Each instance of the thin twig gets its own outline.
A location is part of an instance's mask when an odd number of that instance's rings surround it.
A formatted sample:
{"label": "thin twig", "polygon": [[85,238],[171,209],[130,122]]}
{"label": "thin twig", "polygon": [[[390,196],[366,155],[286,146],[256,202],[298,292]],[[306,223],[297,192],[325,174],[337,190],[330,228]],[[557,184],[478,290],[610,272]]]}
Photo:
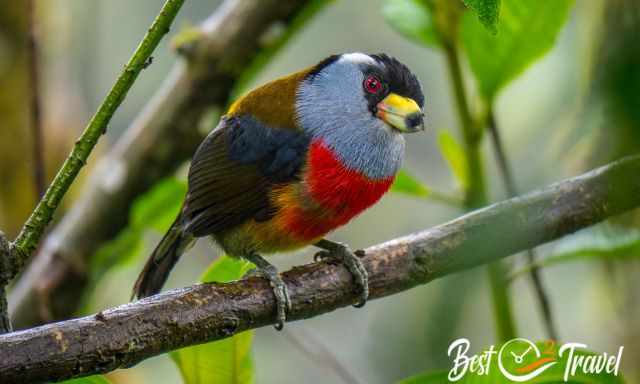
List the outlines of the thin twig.
{"label": "thin twig", "polygon": [[41,112],[41,93],[39,67],[39,54],[38,27],[36,17],[36,0],[27,0],[28,28],[28,62],[30,85],[29,89],[30,93],[31,117],[32,146],[33,166],[33,177],[36,199],[40,199],[44,195],[45,189],[45,179],[44,146]]}
{"label": "thin twig", "polygon": [[[554,340],[558,340],[558,333],[554,321],[549,296],[546,291],[543,284],[538,266],[536,264],[536,251],[530,248],[526,253],[528,264],[531,266],[529,270],[529,275],[532,281],[537,300],[542,313],[546,330],[549,337]],[[488,124],[495,155],[505,187],[509,197],[514,197],[518,195],[518,190],[503,143],[493,109],[488,112]]]}
{"label": "thin twig", "polygon": [[167,0],[163,7],[129,61],[95,114],[74,146],[69,156],[65,161],[55,177],[51,185],[30,216],[13,244],[15,248],[14,257],[18,258],[15,271],[10,271],[12,277],[16,275],[39,243],[44,231],[63,197],[86,162],[101,135],[105,133],[112,116],[123,101],[139,74],[145,67],[148,59],[164,35],[169,32],[169,28],[184,0]]}
{"label": "thin twig", "polygon": [[[437,3],[436,9],[442,13],[441,17],[437,17],[439,34],[443,40],[443,48],[451,81],[452,88],[460,121],[464,142],[465,156],[469,179],[465,194],[465,207],[469,210],[488,205],[487,187],[481,151],[482,135],[481,127],[475,122],[468,104],[467,97],[459,54],[457,49],[458,33],[458,28],[460,20],[460,4],[443,0]],[[491,290],[492,305],[495,319],[497,336],[500,341],[506,341],[515,337],[516,329],[514,317],[510,299],[509,287],[505,279],[505,268],[501,260],[488,264],[487,269]]]}
{"label": "thin twig", "polygon": [[[147,358],[172,350],[200,343],[227,338],[239,332],[272,324],[275,320],[276,305],[269,282],[257,276],[229,283],[208,283],[171,291],[101,312],[97,315],[50,324],[0,336],[0,380],[3,384],[52,381],[106,372],[133,365]],[[489,206],[433,228],[367,248],[362,260],[369,275],[371,299],[386,297],[459,271],[489,263],[558,238],[640,206],[640,156],[634,156],[526,195]],[[291,294],[292,308],[287,319],[292,321],[310,318],[356,303],[359,299],[356,285],[345,266],[326,261],[296,267],[281,275]]]}
{"label": "thin twig", "polygon": [[[347,384],[359,384],[358,380],[340,360],[322,343],[316,339],[314,335],[300,328],[295,332],[288,327],[283,334],[288,341],[297,349],[315,363],[321,362],[331,370]],[[312,344],[309,349],[305,344]]]}

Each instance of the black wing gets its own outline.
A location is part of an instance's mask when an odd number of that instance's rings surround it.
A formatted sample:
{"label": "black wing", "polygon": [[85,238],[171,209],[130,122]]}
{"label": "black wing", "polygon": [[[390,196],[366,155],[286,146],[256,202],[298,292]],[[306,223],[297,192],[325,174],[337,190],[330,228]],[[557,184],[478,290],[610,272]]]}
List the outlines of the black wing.
{"label": "black wing", "polygon": [[189,189],[182,212],[185,230],[198,237],[214,234],[236,226],[249,219],[266,220],[275,213],[274,209],[269,203],[269,191],[275,185],[298,180],[300,170],[305,160],[309,142],[309,137],[302,132],[290,129],[271,128],[248,116],[224,117],[217,128],[208,135],[196,152],[189,171]]}

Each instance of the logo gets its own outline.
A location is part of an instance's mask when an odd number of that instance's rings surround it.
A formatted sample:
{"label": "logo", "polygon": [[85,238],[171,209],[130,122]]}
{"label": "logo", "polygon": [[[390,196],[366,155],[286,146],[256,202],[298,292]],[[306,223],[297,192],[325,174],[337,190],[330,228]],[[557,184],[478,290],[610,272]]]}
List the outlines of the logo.
{"label": "logo", "polygon": [[[542,353],[533,342],[523,338],[517,338],[505,343],[498,354],[498,363],[501,373],[507,378],[513,381],[520,382],[525,382],[538,376],[543,372],[557,363],[557,357],[555,353],[555,343],[548,340]],[[508,368],[514,366],[518,368]]]}
{"label": "logo", "polygon": [[551,370],[556,374],[562,371],[564,382],[567,382],[577,374],[594,375],[605,373],[617,376],[624,347],[620,346],[616,354],[586,352],[587,345],[579,343],[566,343],[558,347],[554,341],[550,340],[543,343],[535,343],[529,340],[522,338],[513,339],[505,343],[498,349],[492,345],[486,350],[478,354],[470,354],[471,342],[465,338],[460,338],[451,343],[447,353],[452,359],[453,365],[447,376],[450,382],[457,382],[467,375],[487,376],[494,369],[498,369],[501,375],[514,382],[527,382]]}

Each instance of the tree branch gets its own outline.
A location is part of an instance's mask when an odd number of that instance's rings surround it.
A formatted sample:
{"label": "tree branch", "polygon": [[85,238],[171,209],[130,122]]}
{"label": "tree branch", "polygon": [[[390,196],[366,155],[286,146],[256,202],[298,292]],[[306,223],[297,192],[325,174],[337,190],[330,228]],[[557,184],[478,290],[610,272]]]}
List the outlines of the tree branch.
{"label": "tree branch", "polygon": [[113,238],[127,223],[128,212],[135,198],[146,191],[159,180],[174,172],[177,167],[192,156],[203,135],[198,129],[204,116],[214,108],[224,106],[228,101],[230,92],[243,73],[264,48],[264,36],[273,25],[290,26],[301,12],[326,1],[270,0],[227,0],[200,26],[198,35],[182,49],[189,62],[179,62],[161,88],[109,153],[99,162],[84,192],[60,223],[48,236],[42,249],[12,292],[10,310],[16,327],[22,327],[56,319],[71,316],[79,304],[77,292],[83,292],[87,284],[87,265],[92,255],[107,241]]}
{"label": "tree branch", "polygon": [[[4,383],[44,382],[100,373],[131,366],[147,358],[178,348],[228,337],[236,333],[274,323],[275,304],[269,283],[261,278],[254,278],[225,284],[211,283],[175,290],[101,312],[95,315],[43,326],[0,336],[0,380]],[[388,296],[461,270],[483,265],[557,238],[621,213],[640,206],[640,156],[624,159],[575,178],[564,181],[525,196],[511,199],[471,213],[443,225],[368,248],[363,261],[368,271],[372,299]],[[342,265],[320,262],[294,268],[282,274],[291,294],[293,307],[288,320],[300,320],[320,315],[358,302],[357,290],[348,271]]]}

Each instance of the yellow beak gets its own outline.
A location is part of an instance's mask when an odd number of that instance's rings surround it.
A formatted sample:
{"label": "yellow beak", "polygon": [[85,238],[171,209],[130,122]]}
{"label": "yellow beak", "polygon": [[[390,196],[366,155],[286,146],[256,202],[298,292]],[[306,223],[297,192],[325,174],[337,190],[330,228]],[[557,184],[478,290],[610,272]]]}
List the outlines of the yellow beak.
{"label": "yellow beak", "polygon": [[404,97],[391,93],[387,97],[377,104],[377,117],[401,132],[409,133],[424,130],[424,115],[421,109],[416,102],[412,99]]}

